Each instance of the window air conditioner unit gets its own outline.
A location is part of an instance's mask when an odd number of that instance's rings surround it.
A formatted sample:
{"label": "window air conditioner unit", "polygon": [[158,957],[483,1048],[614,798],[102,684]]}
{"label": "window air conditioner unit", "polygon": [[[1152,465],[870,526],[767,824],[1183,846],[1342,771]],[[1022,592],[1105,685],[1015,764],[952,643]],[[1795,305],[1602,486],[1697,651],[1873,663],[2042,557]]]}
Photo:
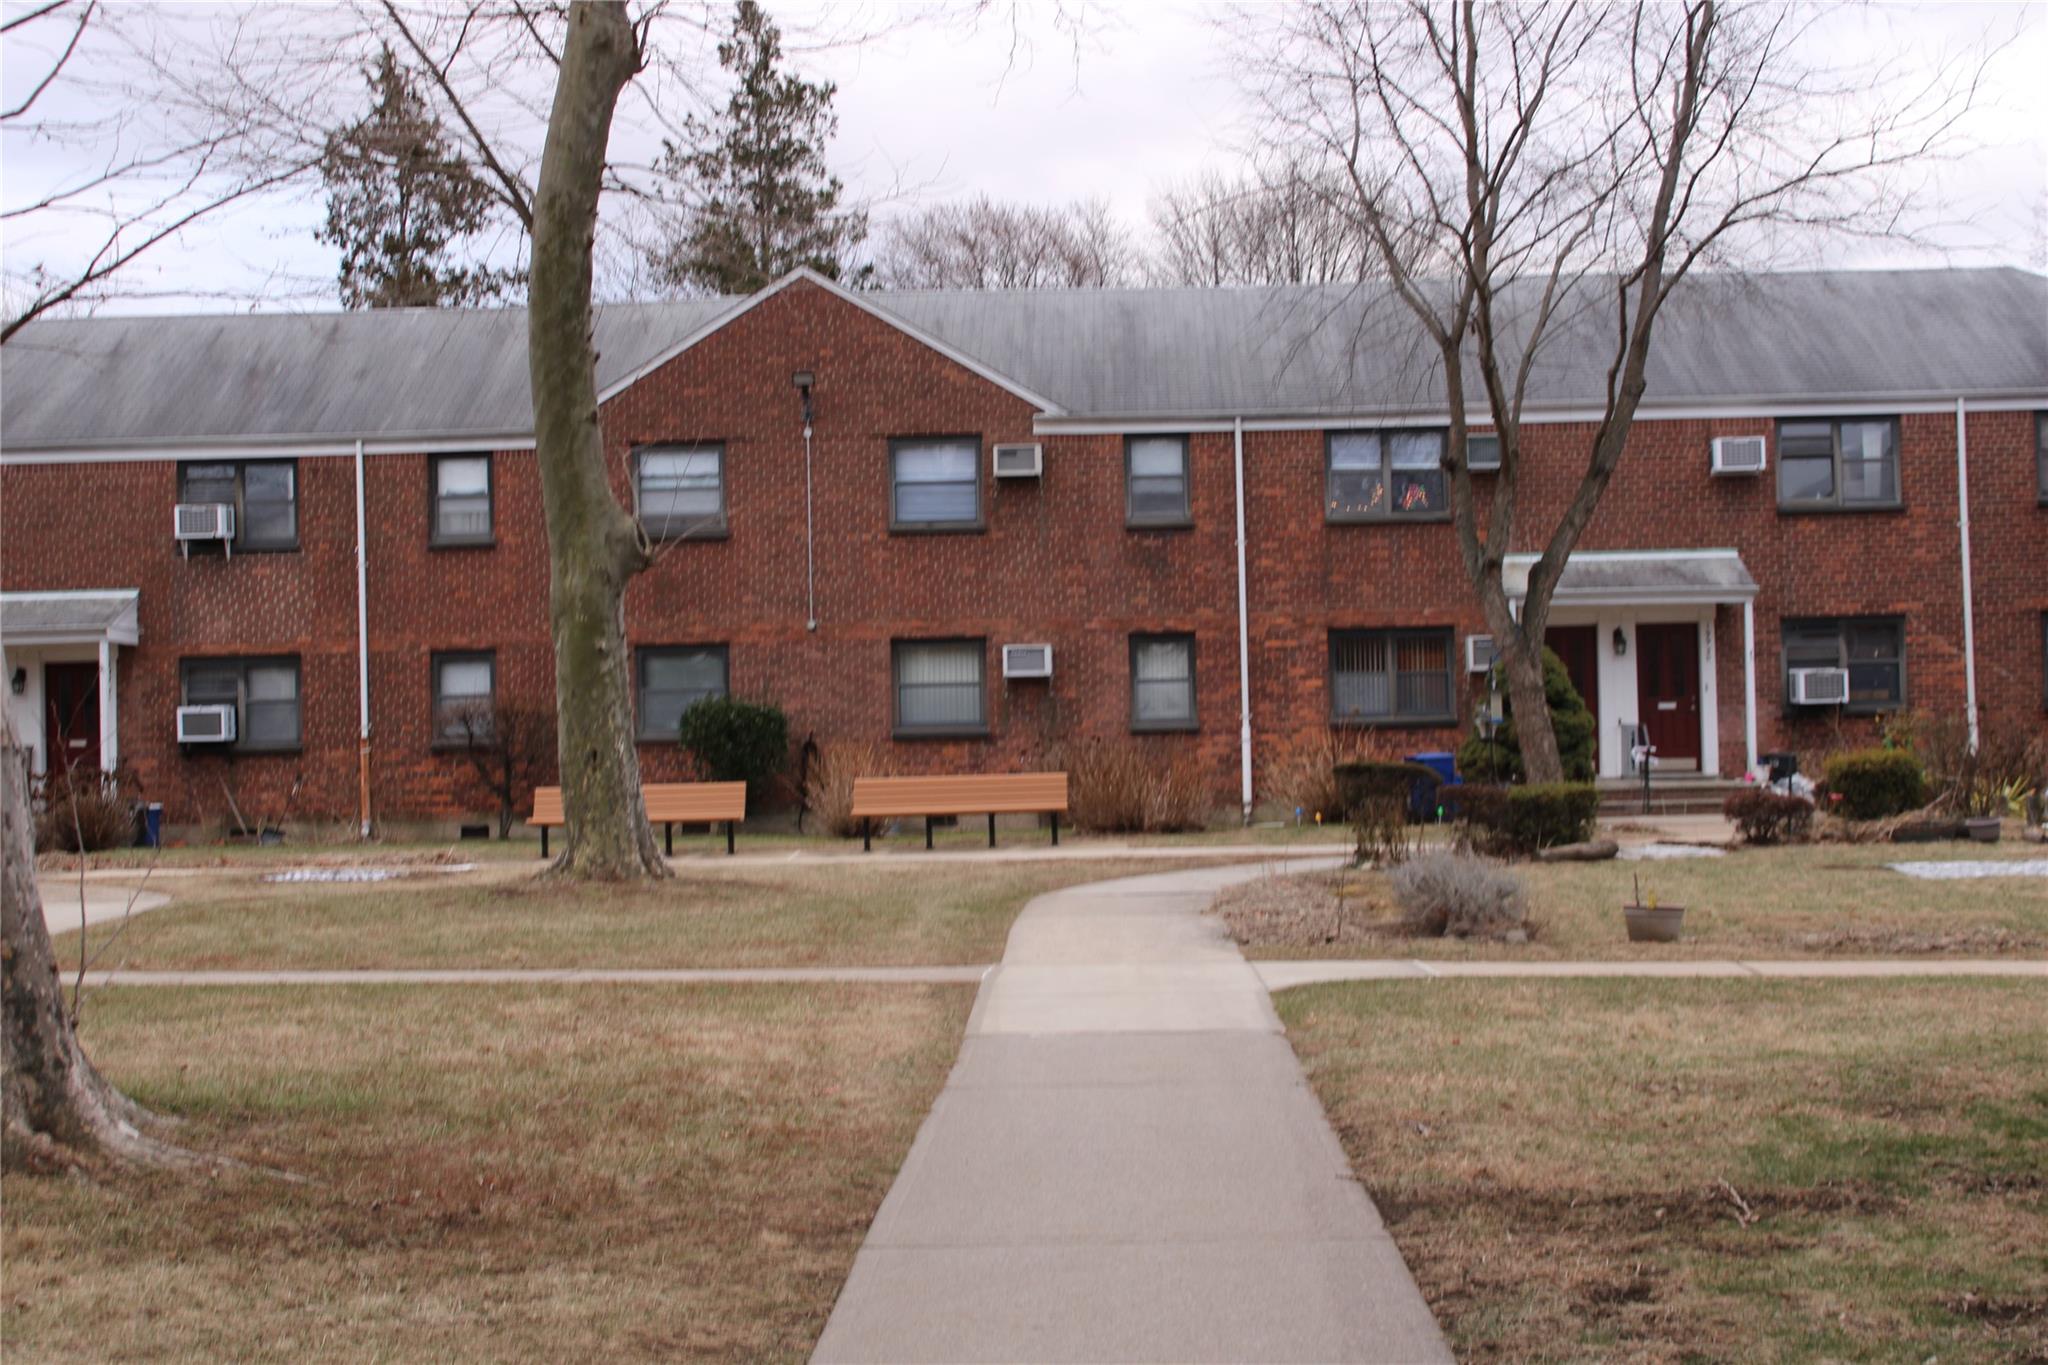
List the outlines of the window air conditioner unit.
{"label": "window air conditioner unit", "polygon": [[993,448],[993,471],[996,478],[1040,478],[1043,470],[1043,446],[1037,443],[998,443]]}
{"label": "window air conditioner unit", "polygon": [[1499,656],[1492,636],[1483,634],[1466,636],[1466,656],[1468,672],[1476,674],[1489,672]]}
{"label": "window air conditioner unit", "polygon": [[1499,472],[1502,462],[1500,441],[1497,435],[1475,435],[1468,436],[1467,451],[1467,467],[1472,472]]}
{"label": "window air conditioner unit", "polygon": [[210,541],[232,542],[235,534],[235,507],[231,504],[180,503],[174,507],[174,537],[188,554],[190,543]]}
{"label": "window air conditioner unit", "polygon": [[1002,668],[1004,678],[1048,678],[1052,676],[1052,646],[1048,644],[1009,644],[1002,647]]}
{"label": "window air conditioner unit", "polygon": [[1716,476],[1761,474],[1766,468],[1766,446],[1763,436],[1714,438],[1711,443],[1711,473]]}
{"label": "window air conditioner unit", "polygon": [[1789,670],[1791,704],[1797,706],[1815,706],[1840,705],[1848,700],[1849,682],[1847,669],[1839,668],[1801,668]]}
{"label": "window air conditioner unit", "polygon": [[181,744],[204,743],[232,743],[236,738],[236,708],[229,704],[179,706],[176,715],[177,741]]}

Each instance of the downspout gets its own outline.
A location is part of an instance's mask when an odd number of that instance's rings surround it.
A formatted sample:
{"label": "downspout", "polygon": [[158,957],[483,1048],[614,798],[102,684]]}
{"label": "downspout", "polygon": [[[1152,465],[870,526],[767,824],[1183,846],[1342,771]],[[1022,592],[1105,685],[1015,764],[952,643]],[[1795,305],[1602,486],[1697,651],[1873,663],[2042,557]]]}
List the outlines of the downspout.
{"label": "downspout", "polygon": [[1250,826],[1253,810],[1252,722],[1249,657],[1247,577],[1247,543],[1246,528],[1243,418],[1238,416],[1234,425],[1234,462],[1239,681],[1240,685],[1240,753],[1242,817],[1245,825]]}
{"label": "downspout", "polygon": [[359,439],[355,445],[354,463],[356,528],[356,589],[359,691],[359,830],[362,840],[371,838],[370,771],[371,731],[368,645],[367,640],[364,442]]}
{"label": "downspout", "polygon": [[1966,691],[1966,714],[1970,751],[1978,751],[1980,737],[1975,662],[1973,593],[1968,477],[1965,400],[1959,396],[1956,402],[1956,445],[1958,476],[1959,520]]}
{"label": "downspout", "polygon": [[807,602],[806,631],[816,632],[818,624],[815,602],[815,567],[812,460],[813,428],[807,414],[803,430],[805,456],[806,569]]}

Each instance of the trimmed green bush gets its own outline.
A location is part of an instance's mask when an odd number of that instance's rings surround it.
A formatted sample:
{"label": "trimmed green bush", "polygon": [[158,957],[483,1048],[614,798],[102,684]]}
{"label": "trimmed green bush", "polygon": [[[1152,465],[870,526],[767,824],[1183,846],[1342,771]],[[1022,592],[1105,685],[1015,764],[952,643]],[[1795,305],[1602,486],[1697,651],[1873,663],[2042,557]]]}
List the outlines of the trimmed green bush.
{"label": "trimmed green bush", "polygon": [[1909,750],[1873,748],[1832,756],[1825,765],[1825,785],[1838,813],[1853,820],[1883,819],[1923,807],[1929,798],[1926,772],[1918,758]]}
{"label": "trimmed green bush", "polygon": [[789,751],[788,725],[784,713],[773,704],[750,702],[728,697],[711,697],[699,701],[685,710],[680,727],[680,743],[692,755],[707,781],[745,781],[750,798],[765,794],[769,785],[786,767]]}
{"label": "trimmed green bush", "polygon": [[1753,787],[1732,793],[1724,803],[1724,816],[1736,825],[1743,843],[1769,845],[1787,841],[1803,841],[1809,835],[1814,808],[1813,803],[1804,797]]}
{"label": "trimmed green bush", "polygon": [[[1594,746],[1597,722],[1577,691],[1561,658],[1547,647],[1542,650],[1545,694],[1565,778],[1570,782],[1589,781],[1594,777]],[[1466,782],[1493,783],[1521,782],[1526,774],[1511,704],[1507,705],[1507,717],[1491,739],[1475,733],[1461,745],[1456,756],[1459,774]]]}
{"label": "trimmed green bush", "polygon": [[1496,856],[1525,856],[1540,849],[1584,841],[1593,835],[1599,804],[1599,792],[1592,783],[1567,783],[1514,787],[1462,786],[1454,794],[1463,843],[1480,852]]}

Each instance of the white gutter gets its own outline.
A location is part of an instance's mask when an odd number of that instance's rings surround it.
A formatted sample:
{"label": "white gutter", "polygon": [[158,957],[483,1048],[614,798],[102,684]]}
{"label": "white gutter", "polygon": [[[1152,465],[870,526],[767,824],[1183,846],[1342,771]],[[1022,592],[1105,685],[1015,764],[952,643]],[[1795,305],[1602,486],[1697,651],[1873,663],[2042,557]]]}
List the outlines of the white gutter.
{"label": "white gutter", "polygon": [[1961,570],[1966,691],[1966,714],[1970,748],[1973,753],[1978,750],[1980,736],[1975,663],[1972,559],[1971,553],[1965,400],[1958,397],[1955,404]]}
{"label": "white gutter", "polygon": [[369,678],[369,658],[367,636],[364,442],[357,441],[354,459],[356,532],[356,579],[359,692],[359,808],[360,838],[369,839],[372,829],[370,802],[370,763],[371,729]]}
{"label": "white gutter", "polygon": [[1240,686],[1240,748],[1242,813],[1245,825],[1251,824],[1253,805],[1252,729],[1248,627],[1247,562],[1243,420],[1236,421],[1234,436],[1234,461],[1239,680]]}
{"label": "white gutter", "polygon": [[806,573],[807,608],[806,617],[806,631],[815,632],[818,627],[815,593],[815,553],[813,507],[813,427],[807,416],[803,429],[805,456]]}

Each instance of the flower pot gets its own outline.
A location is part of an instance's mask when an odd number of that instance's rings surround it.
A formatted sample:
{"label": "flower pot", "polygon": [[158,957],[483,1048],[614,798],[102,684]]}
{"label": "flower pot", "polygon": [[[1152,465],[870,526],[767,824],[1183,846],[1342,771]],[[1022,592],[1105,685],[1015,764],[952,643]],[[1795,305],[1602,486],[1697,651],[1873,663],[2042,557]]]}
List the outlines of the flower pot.
{"label": "flower pot", "polygon": [[1998,816],[1981,816],[1967,818],[1963,824],[1970,839],[1984,843],[1994,843],[1999,841],[2001,832],[2001,822]]}
{"label": "flower pot", "polygon": [[1629,940],[1633,942],[1675,942],[1681,938],[1684,906],[1657,906],[1625,905],[1623,908]]}

